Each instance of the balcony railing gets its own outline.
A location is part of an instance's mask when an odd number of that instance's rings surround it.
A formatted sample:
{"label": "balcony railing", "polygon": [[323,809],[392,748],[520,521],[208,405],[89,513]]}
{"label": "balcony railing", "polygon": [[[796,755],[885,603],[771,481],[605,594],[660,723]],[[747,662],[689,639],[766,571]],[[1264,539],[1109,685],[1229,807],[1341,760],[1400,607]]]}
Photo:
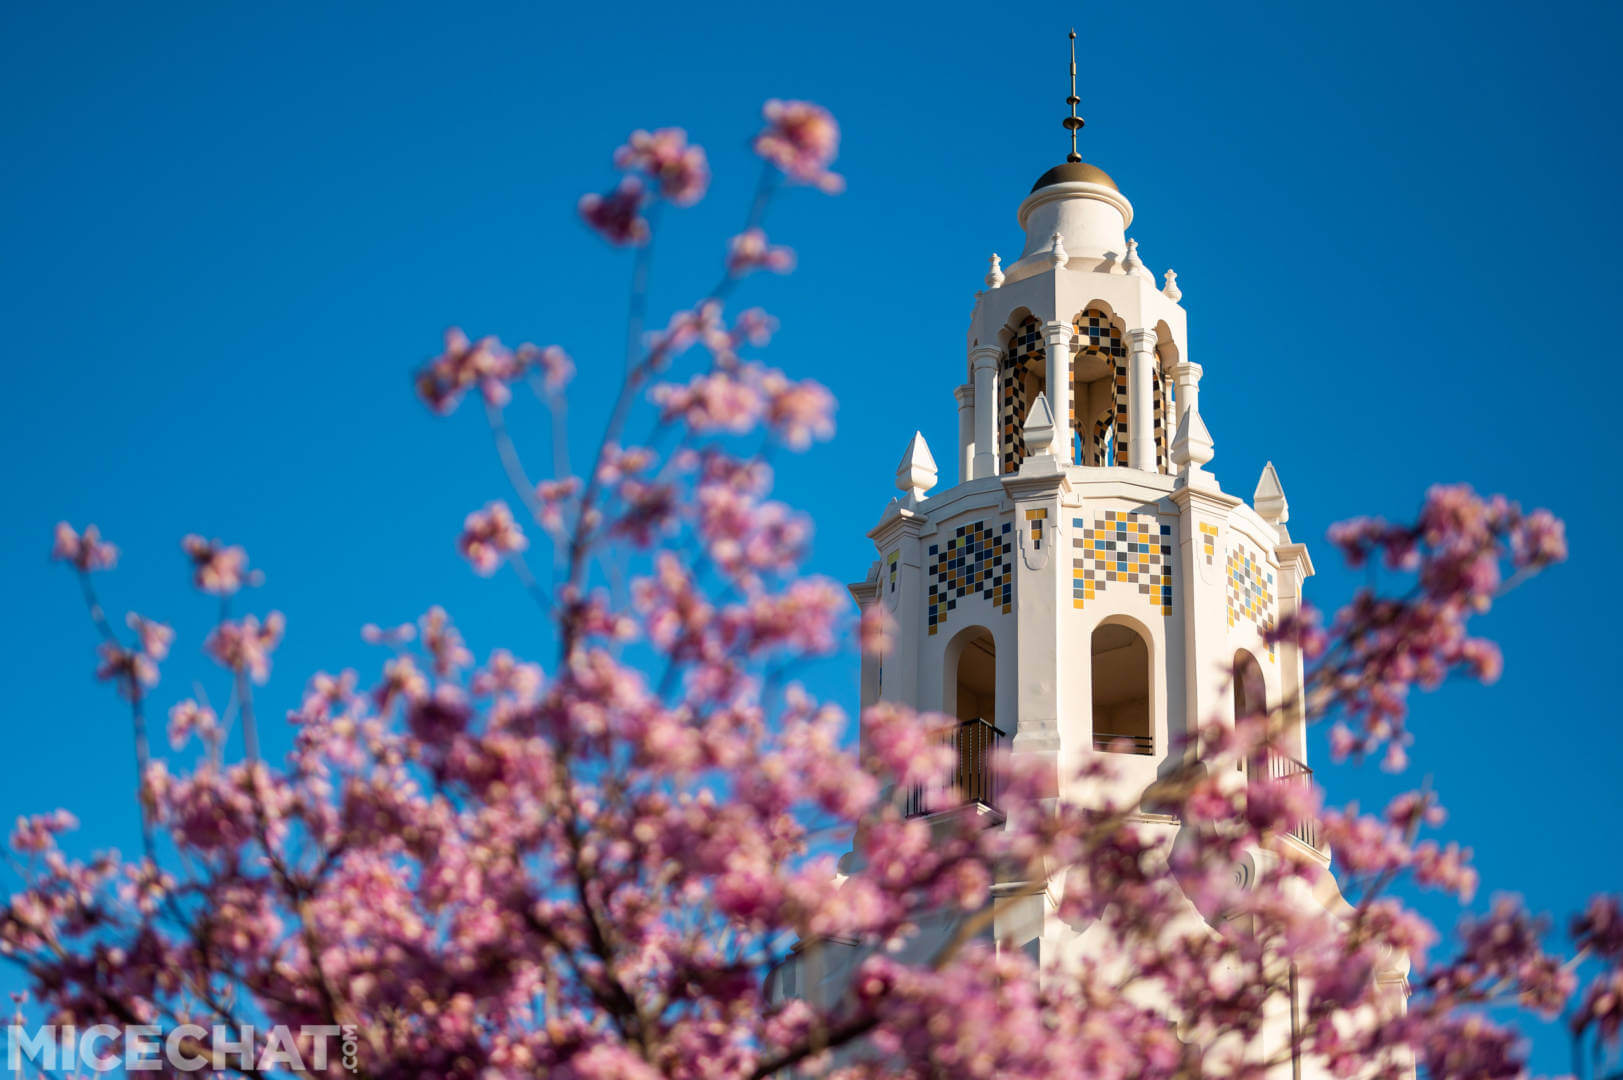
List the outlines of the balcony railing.
{"label": "balcony railing", "polygon": [[1104,752],[1121,752],[1139,755],[1153,755],[1155,751],[1153,735],[1128,735],[1099,731],[1095,731],[1093,738],[1094,750]]}
{"label": "balcony railing", "polygon": [[[1302,762],[1269,746],[1253,765],[1254,770],[1260,771],[1262,777],[1272,782],[1311,786],[1313,782],[1313,770]],[[1315,818],[1310,817],[1299,821],[1290,831],[1291,835],[1316,851],[1322,851],[1319,824]]]}
{"label": "balcony railing", "polygon": [[941,733],[942,740],[955,747],[956,762],[950,790],[914,788],[908,794],[906,812],[909,817],[935,813],[962,805],[977,804],[992,809],[996,808],[994,757],[1005,734],[988,720],[977,718],[962,721]]}

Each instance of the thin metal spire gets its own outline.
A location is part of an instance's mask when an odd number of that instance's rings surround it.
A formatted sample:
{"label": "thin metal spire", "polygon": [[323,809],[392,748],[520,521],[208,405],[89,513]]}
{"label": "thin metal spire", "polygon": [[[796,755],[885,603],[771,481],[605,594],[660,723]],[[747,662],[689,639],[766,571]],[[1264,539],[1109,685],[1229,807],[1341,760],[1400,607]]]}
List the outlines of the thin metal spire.
{"label": "thin metal spire", "polygon": [[1063,126],[1070,131],[1071,147],[1067,162],[1080,163],[1082,159],[1077,149],[1077,133],[1086,123],[1077,113],[1077,107],[1080,102],[1076,88],[1076,77],[1077,73],[1075,51],[1076,31],[1072,28],[1069,35],[1070,41],[1070,93],[1066,100],[1070,108],[1070,115],[1062,120]]}

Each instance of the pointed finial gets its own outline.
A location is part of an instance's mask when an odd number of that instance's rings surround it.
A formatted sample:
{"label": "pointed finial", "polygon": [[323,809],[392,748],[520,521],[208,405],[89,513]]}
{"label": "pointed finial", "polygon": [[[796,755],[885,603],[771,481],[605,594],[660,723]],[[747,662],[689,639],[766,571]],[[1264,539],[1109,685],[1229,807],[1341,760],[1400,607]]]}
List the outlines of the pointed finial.
{"label": "pointed finial", "polygon": [[924,498],[926,492],[935,486],[938,478],[938,468],[921,432],[916,431],[903,455],[896,472],[896,487],[907,495],[909,499],[916,502]]}
{"label": "pointed finial", "polygon": [[1211,461],[1214,455],[1214,443],[1196,405],[1192,405],[1185,409],[1176,430],[1171,448],[1170,459],[1176,471],[1176,486],[1188,488],[1212,488],[1216,483],[1203,466]]}
{"label": "pointed finial", "polygon": [[1153,276],[1142,261],[1138,253],[1138,242],[1134,239],[1127,239],[1127,251],[1123,264],[1123,269],[1125,273],[1149,278],[1153,285]]}
{"label": "pointed finial", "polygon": [[1163,294],[1176,303],[1181,300],[1182,293],[1176,283],[1177,275],[1175,271],[1169,268],[1165,273],[1165,284],[1162,290]]}
{"label": "pointed finial", "polygon": [[1065,265],[1069,257],[1063,243],[1063,239],[1060,233],[1057,231],[1052,234],[1049,257],[1052,264],[1057,269]]}
{"label": "pointed finial", "polygon": [[1288,521],[1288,502],[1286,498],[1276,470],[1271,461],[1267,461],[1253,495],[1253,505],[1259,515],[1271,524],[1278,525]]}
{"label": "pointed finial", "polygon": [[1080,102],[1076,89],[1076,70],[1075,47],[1076,33],[1073,27],[1069,33],[1070,43],[1070,93],[1067,99],[1071,114],[1062,121],[1063,125],[1070,133],[1071,149],[1066,161],[1078,164],[1082,159],[1077,150],[1077,133],[1086,123],[1077,113],[1077,106]]}
{"label": "pointed finial", "polygon": [[1052,453],[1055,433],[1055,423],[1053,411],[1044,392],[1040,391],[1030,407],[1022,433],[1026,445],[1028,460],[1042,454]]}
{"label": "pointed finial", "polygon": [[993,252],[990,261],[990,268],[985,278],[986,285],[993,290],[999,288],[1004,284],[1005,276],[1002,271],[999,256]]}

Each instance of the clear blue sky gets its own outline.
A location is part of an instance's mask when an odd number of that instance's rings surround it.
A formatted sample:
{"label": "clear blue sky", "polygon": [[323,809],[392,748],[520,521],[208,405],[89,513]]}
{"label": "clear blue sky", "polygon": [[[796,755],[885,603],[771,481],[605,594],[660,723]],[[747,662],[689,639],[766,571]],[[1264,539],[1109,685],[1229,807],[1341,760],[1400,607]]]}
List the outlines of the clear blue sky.
{"label": "clear blue sky", "polygon": [[[44,560],[53,522],[96,520],[125,551],[108,600],[176,623],[189,658],[209,610],[185,589],[177,538],[191,529],[245,544],[270,580],[255,601],[290,615],[269,701],[285,706],[313,669],[369,662],[355,628],[449,606],[479,653],[536,637],[535,615],[507,578],[484,583],[464,571],[451,543],[463,512],[505,490],[476,414],[433,420],[412,399],[407,376],[446,325],[566,346],[582,364],[581,391],[601,393],[615,369],[627,262],[583,234],[574,200],[608,181],[608,154],[631,127],[682,124],[709,148],[718,179],[707,203],[675,218],[658,281],[659,311],[701,289],[754,181],[745,141],[767,96],[805,97],[829,106],[843,123],[844,197],[796,192],[774,211],[773,233],[802,257],[794,279],[755,282],[749,295],[782,319],[773,361],[824,380],[842,400],[838,439],[780,475],[819,523],[815,566],[846,581],[861,577],[873,552],[863,534],[888,499],[894,462],[916,426],[950,462],[967,314],[990,252],[1018,250],[1014,211],[1035,176],[1063,157],[1064,31],[1078,26],[1086,157],[1114,175],[1139,212],[1133,231],[1150,266],[1179,270],[1219,479],[1248,496],[1265,459],[1276,461],[1291,500],[1293,533],[1318,545],[1313,597],[1331,604],[1351,587],[1321,536],[1329,522],[1361,512],[1407,515],[1433,480],[1465,480],[1566,517],[1574,558],[1507,602],[1483,626],[1505,645],[1506,675],[1491,692],[1460,686],[1417,702],[1414,779],[1429,773],[1453,810],[1452,833],[1476,848],[1485,883],[1559,912],[1619,880],[1622,738],[1615,680],[1621,521],[1605,466],[1620,263],[1616,68],[1618,8],[1558,3],[1295,5],[966,4],[680,5],[10,5],[0,17],[1,286],[9,338],[0,419],[7,459],[1,536],[6,757],[0,818],[67,803],[85,819],[84,843],[134,845],[126,719],[90,674],[93,642],[68,575]],[[1333,795],[1382,801],[1392,782],[1371,771],[1328,770]],[[167,671],[165,703],[209,669],[185,659]],[[846,662],[820,681],[854,697],[854,665]],[[1565,1068],[1557,1035],[1540,1045],[1541,1069]]]}

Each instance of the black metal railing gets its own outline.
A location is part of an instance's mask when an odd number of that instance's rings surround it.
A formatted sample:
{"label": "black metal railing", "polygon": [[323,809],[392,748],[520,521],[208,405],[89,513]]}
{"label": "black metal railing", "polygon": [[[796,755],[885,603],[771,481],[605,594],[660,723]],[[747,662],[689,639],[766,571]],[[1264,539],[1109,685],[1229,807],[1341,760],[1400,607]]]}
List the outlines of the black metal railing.
{"label": "black metal railing", "polygon": [[909,817],[926,815],[954,808],[959,805],[977,804],[996,809],[996,778],[993,760],[1005,734],[988,720],[976,718],[962,721],[942,731],[941,739],[955,748],[956,762],[949,789],[927,789],[922,786],[915,787],[908,794],[906,812]]}
{"label": "black metal railing", "polygon": [[[1254,775],[1276,783],[1298,784],[1309,787],[1313,785],[1313,770],[1297,759],[1268,746],[1253,764]],[[1290,831],[1291,835],[1316,851],[1321,851],[1319,824],[1314,816],[1297,821]]]}
{"label": "black metal railing", "polygon": [[1155,751],[1153,735],[1129,735],[1099,731],[1095,731],[1092,739],[1095,751],[1128,753],[1138,755],[1153,755]]}

